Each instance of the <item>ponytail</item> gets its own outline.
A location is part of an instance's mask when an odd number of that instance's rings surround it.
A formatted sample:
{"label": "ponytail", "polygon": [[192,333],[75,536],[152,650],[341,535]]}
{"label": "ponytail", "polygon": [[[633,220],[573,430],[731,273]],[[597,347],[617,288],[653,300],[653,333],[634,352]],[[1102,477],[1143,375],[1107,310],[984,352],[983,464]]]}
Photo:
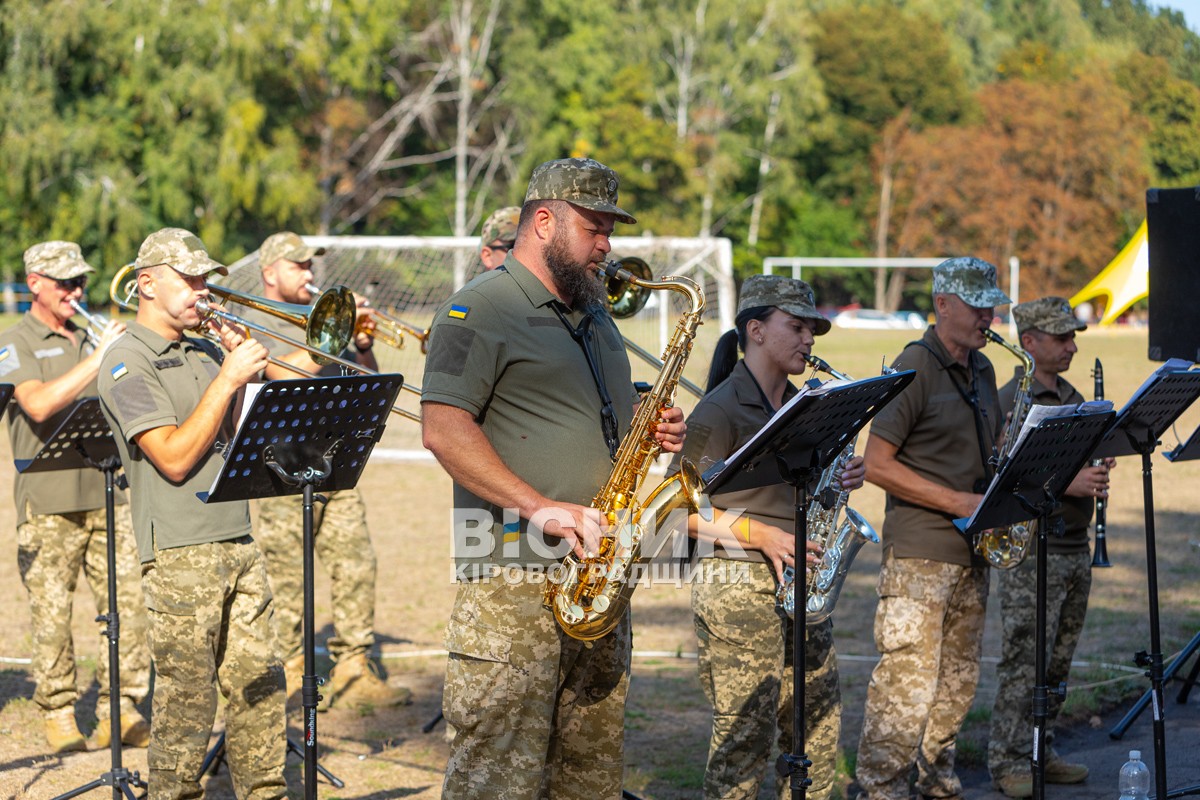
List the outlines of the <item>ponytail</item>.
{"label": "ponytail", "polygon": [[776,308],[772,306],[757,306],[745,309],[739,312],[735,320],[735,328],[727,331],[721,335],[714,350],[706,385],[706,394],[729,377],[738,360],[738,350],[745,352],[746,347],[748,322],[752,320],[766,320]]}

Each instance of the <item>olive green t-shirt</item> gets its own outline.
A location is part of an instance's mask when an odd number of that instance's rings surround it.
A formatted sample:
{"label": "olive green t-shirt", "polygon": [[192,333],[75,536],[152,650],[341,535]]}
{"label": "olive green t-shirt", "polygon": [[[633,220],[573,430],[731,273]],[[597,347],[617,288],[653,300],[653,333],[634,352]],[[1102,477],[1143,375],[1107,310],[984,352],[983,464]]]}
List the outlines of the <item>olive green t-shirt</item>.
{"label": "olive green t-shirt", "polygon": [[[681,453],[675,455],[667,474],[678,472],[680,459],[686,456],[694,461],[701,473],[739,449],[763,427],[774,413],[755,379],[743,361],[738,361],[729,377],[702,397],[687,419],[687,433]],[[794,529],[795,497],[792,487],[784,483],[716,495],[712,499],[714,506],[725,511],[744,511],[750,518],[790,531]],[[759,550],[728,551],[717,545],[711,554],[703,543],[698,546],[699,555],[750,561],[765,561]],[[797,388],[789,383],[784,394],[785,402],[797,393]]]}
{"label": "olive green t-shirt", "polygon": [[[20,321],[0,335],[0,382],[16,385],[32,380],[47,382],[61,377],[94,351],[85,332],[68,321],[67,327],[75,332],[75,343],[28,313]],[[61,514],[99,509],[105,507],[105,481],[100,469],[83,469],[16,473],[14,479],[14,506],[19,526],[27,521],[26,510],[34,514]],[[14,459],[32,459],[69,414],[70,406],[40,423],[33,421],[13,398],[7,406],[7,422]],[[96,386],[94,381],[81,392],[80,397],[96,396]],[[127,502],[123,491],[115,495],[118,504]]]}
{"label": "olive green t-shirt", "polygon": [[[601,400],[584,352],[552,308],[555,296],[510,253],[503,267],[476,276],[435,312],[422,386],[422,403],[443,403],[471,413],[502,461],[518,476],[548,498],[587,506],[608,479],[613,466],[601,426]],[[454,556],[461,574],[475,574],[477,569],[507,564],[550,566],[566,554],[564,540],[529,531],[528,522],[511,510],[501,509],[454,483]],[[630,427],[635,400],[629,364],[620,333],[604,308],[590,308],[592,350],[612,400],[620,438]],[[588,315],[582,309],[561,309],[567,321],[577,329]]]}
{"label": "olive green t-shirt", "polygon": [[219,371],[223,352],[211,341],[186,336],[178,341],[170,340],[134,321],[103,358],[98,380],[102,408],[116,437],[130,486],[134,530],[141,562],[153,561],[158,550],[234,539],[251,533],[249,506],[246,501],[202,503],[196,493],[208,491],[225,462],[220,451],[235,433],[233,410],[237,403],[230,403],[213,448],[200,459],[183,481],[176,483],[163,476],[134,441],[137,434],[163,426],[179,426],[186,421]]}
{"label": "olive green t-shirt", "polygon": [[[929,326],[919,343],[909,343],[892,365],[896,370],[915,370],[914,382],[874,417],[869,432],[898,447],[896,459],[925,479],[957,491],[982,491],[976,483],[985,477],[985,457],[990,457],[1003,426],[994,370],[989,360],[979,351],[972,351],[967,367],[954,360],[936,335],[935,326]],[[886,498],[886,510],[882,538],[884,556],[890,549],[896,558],[920,558],[961,565],[987,565],[952,524],[953,515],[903,501],[889,493]],[[979,416],[963,396],[977,398]]]}
{"label": "olive green t-shirt", "polygon": [[[1062,507],[1052,515],[1051,520],[1061,518],[1064,523],[1064,532],[1062,536],[1051,535],[1048,539],[1048,554],[1071,554],[1089,551],[1088,531],[1094,508],[1093,498],[1064,496],[1059,499]],[[1082,395],[1061,376],[1057,376],[1057,385],[1053,388],[1046,387],[1034,377],[1031,389],[1033,404],[1052,406],[1072,405],[1084,402]],[[1018,380],[1023,374],[1023,367],[1017,367],[1011,380],[999,390],[1001,406],[1006,415],[1014,408]]]}

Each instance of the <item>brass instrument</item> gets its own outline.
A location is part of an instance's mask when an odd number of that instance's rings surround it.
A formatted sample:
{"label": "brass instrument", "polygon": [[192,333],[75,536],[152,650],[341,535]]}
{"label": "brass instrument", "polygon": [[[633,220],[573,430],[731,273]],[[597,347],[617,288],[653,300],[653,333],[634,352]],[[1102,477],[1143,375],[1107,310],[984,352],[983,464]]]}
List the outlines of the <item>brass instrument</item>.
{"label": "brass instrument", "polygon": [[[361,321],[356,322],[355,333],[368,333],[381,342],[396,349],[404,348],[404,334],[412,336],[420,342],[420,352],[426,355],[428,346],[429,328],[422,329],[374,308],[368,307],[373,328],[368,329]],[[304,287],[315,296],[321,295],[321,289],[313,284],[309,283]]]}
{"label": "brass instrument", "polygon": [[68,302],[75,312],[84,318],[87,323],[86,334],[89,341],[95,348],[99,345],[100,337],[110,322],[101,315],[89,312],[85,307],[73,298],[68,298]]}
{"label": "brass instrument", "polygon": [[[356,310],[352,293],[345,286],[335,286],[320,294],[311,306],[270,300],[214,284],[208,284],[211,294],[286,321],[305,330],[304,342],[280,334],[218,307],[211,301],[198,301],[195,306],[201,315],[201,324],[196,330],[200,335],[209,336],[208,320],[221,319],[246,329],[268,336],[307,353],[318,364],[334,364],[365,375],[377,373],[339,355],[349,344],[354,334]],[[136,269],[134,264],[127,264],[118,271],[110,284],[109,299],[123,309],[136,312],[138,306],[136,280],[127,276]],[[271,355],[268,362],[308,377],[319,376]],[[420,416],[394,405],[392,412],[419,423]]]}
{"label": "brass instrument", "polygon": [[[807,539],[823,546],[821,561],[808,574],[805,608],[807,624],[817,624],[826,620],[832,614],[851,565],[861,547],[868,542],[878,544],[880,539],[873,527],[856,511],[847,504],[850,492],[837,487],[846,464],[855,456],[856,436],[822,473],[813,493],[814,502],[809,506],[807,516]],[[795,567],[786,566],[776,594],[777,602],[789,617],[794,619],[795,601]],[[804,358],[814,370],[824,372],[839,380],[854,380],[833,368],[824,360],[810,354]],[[803,563],[804,554],[797,554],[796,563]],[[885,375],[892,370],[885,367]]]}
{"label": "brass instrument", "polygon": [[[1020,564],[1027,554],[1033,538],[1035,520],[1031,520],[1006,526],[984,530],[976,536],[975,551],[986,559],[990,565],[999,569],[1011,569]],[[1018,436],[1024,421],[1032,405],[1032,385],[1035,366],[1033,357],[1025,350],[1009,343],[989,328],[982,331],[987,339],[1005,348],[1022,362],[1024,373],[1018,382],[1014,404],[996,465],[999,469]]]}
{"label": "brass instrument", "polygon": [[707,517],[712,515],[697,469],[689,459],[683,459],[679,473],[662,482],[641,505],[637,498],[639,486],[662,448],[653,436],[662,410],[673,405],[675,391],[700,321],[705,300],[698,286],[689,279],[675,276],[656,281],[639,278],[622,265],[627,262],[607,262],[601,265],[614,315],[628,316],[644,305],[650,290],[665,289],[681,292],[689,298],[690,308],[679,321],[662,358],[664,366],[650,391],[643,397],[634,418],[619,447],[609,479],[592,500],[592,506],[600,510],[613,535],[602,538],[597,556],[581,559],[570,553],[562,562],[561,579],[547,580],[545,602],[566,634],[583,641],[596,640],[614,629],[626,613],[635,584],[631,572],[637,563],[655,554],[643,554],[645,521],[653,519],[654,531],[661,530],[671,513],[682,507]]}

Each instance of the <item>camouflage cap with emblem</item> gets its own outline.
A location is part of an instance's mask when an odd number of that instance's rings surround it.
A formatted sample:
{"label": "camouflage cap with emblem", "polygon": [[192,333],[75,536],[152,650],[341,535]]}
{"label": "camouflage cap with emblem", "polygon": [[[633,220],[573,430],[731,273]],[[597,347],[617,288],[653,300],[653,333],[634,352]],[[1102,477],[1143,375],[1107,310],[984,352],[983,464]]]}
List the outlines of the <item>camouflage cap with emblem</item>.
{"label": "camouflage cap with emblem", "polygon": [[944,261],[933,268],[933,294],[951,294],[957,296],[968,305],[977,308],[994,307],[1011,303],[1011,299],[998,288],[996,280],[997,272],[996,267],[984,260],[972,257],[956,257]]}
{"label": "camouflage cap with emblem", "polygon": [[511,243],[515,240],[520,216],[521,208],[515,206],[502,208],[493,212],[484,222],[481,228],[480,241],[485,246],[496,241]]}
{"label": "camouflage cap with emblem", "polygon": [[794,316],[812,322],[814,335],[825,335],[831,328],[831,322],[816,309],[814,293],[810,285],[803,281],[778,275],[752,275],[743,282],[738,307],[738,313],[750,308],[765,307],[776,307]]}
{"label": "camouflage cap with emblem", "polygon": [[313,247],[306,245],[299,235],[292,232],[284,231],[268,237],[262,244],[259,250],[259,266],[270,266],[282,258],[295,263],[303,263],[309,261],[316,256],[325,255],[326,249],[322,247]]}
{"label": "camouflage cap with emblem", "polygon": [[222,275],[229,275],[226,267],[210,258],[203,243],[195,234],[181,228],[164,228],[148,236],[140,247],[135,264],[137,270],[160,265],[166,265],[183,275],[192,276],[202,276],[215,271]]}
{"label": "camouflage cap with emblem", "polygon": [[1014,306],[1011,311],[1020,335],[1030,330],[1038,330],[1051,335],[1059,335],[1087,329],[1087,325],[1075,316],[1067,299],[1059,296],[1049,296]]}
{"label": "camouflage cap with emblem", "polygon": [[62,241],[49,241],[33,245],[24,252],[24,264],[26,274],[37,274],[58,280],[66,280],[96,271],[83,258],[80,247],[77,243]]}
{"label": "camouflage cap with emblem", "polygon": [[595,211],[614,214],[619,221],[629,224],[636,224],[636,219],[627,212],[617,206],[619,181],[616,173],[610,168],[590,158],[566,158],[543,163],[535,168],[531,176],[524,202],[539,200],[563,200],[577,206]]}

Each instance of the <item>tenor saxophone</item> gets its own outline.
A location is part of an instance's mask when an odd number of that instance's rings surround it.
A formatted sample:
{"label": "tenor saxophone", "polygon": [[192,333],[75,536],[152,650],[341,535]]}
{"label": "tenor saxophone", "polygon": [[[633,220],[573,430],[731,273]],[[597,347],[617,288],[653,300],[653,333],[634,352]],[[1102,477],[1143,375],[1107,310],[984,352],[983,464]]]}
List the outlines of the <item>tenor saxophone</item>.
{"label": "tenor saxophone", "polygon": [[[975,552],[984,557],[991,566],[1001,569],[1012,569],[1019,565],[1027,554],[1034,532],[1034,521],[1030,520],[1009,525],[985,530],[978,534],[975,541]],[[1034,359],[1027,351],[1006,341],[989,328],[983,331],[987,339],[1005,348],[1022,362],[1024,373],[1018,382],[1013,409],[1007,425],[996,468],[1002,465],[1017,438],[1025,419],[1032,405],[1032,385],[1035,367]]]}
{"label": "tenor saxophone", "polygon": [[[805,608],[807,624],[818,624],[831,616],[852,563],[862,546],[868,542],[878,544],[880,540],[872,526],[856,511],[847,505],[849,492],[836,487],[846,465],[855,455],[856,436],[822,473],[813,493],[814,502],[809,505],[807,518],[807,540],[817,542],[824,548],[821,560],[808,574]],[[795,619],[795,568],[786,566],[776,594],[777,602],[789,617]],[[816,356],[809,355],[804,358],[814,370],[823,371],[839,380],[854,380]],[[797,555],[797,563],[801,563],[802,555]]]}
{"label": "tenor saxophone", "polygon": [[630,427],[621,441],[609,479],[591,501],[608,529],[594,557],[581,559],[570,553],[546,585],[545,602],[564,631],[574,639],[593,641],[612,631],[623,618],[635,586],[634,565],[655,555],[643,553],[648,521],[653,520],[652,532],[663,530],[670,514],[682,508],[704,515],[711,513],[696,466],[688,459],[682,459],[679,472],[656,487],[644,504],[637,501],[639,487],[662,448],[654,436],[663,409],[671,407],[705,304],[699,285],[687,278],[672,275],[660,281],[640,279],[614,261],[601,266],[610,286],[615,280],[648,290],[667,289],[685,294],[691,307],[680,319],[662,357],[663,366],[651,390],[642,399]]}

